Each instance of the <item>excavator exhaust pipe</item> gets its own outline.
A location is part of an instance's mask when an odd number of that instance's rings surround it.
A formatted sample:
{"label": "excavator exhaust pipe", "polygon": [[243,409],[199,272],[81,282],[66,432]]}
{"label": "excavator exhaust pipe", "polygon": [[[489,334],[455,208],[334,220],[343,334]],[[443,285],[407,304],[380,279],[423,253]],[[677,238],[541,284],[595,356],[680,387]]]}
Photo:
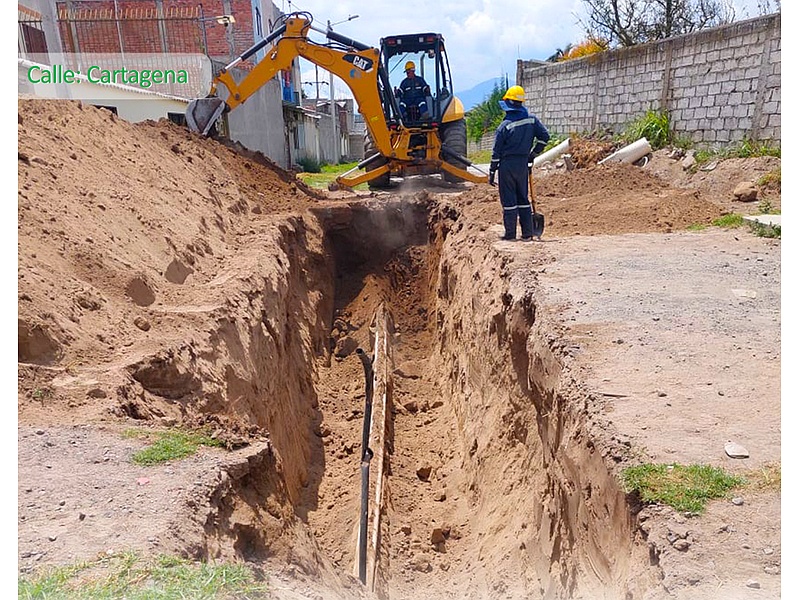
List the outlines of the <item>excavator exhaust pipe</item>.
{"label": "excavator exhaust pipe", "polygon": [[224,112],[226,104],[222,99],[215,97],[209,97],[192,100],[189,104],[186,110],[186,123],[190,130],[203,136],[207,136],[212,127]]}

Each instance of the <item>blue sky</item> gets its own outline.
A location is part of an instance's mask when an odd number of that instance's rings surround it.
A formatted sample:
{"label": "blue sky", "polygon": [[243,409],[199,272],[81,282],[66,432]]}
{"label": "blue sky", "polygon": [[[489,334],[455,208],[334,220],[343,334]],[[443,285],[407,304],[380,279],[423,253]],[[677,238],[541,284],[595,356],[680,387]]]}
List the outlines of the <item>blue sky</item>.
{"label": "blue sky", "polygon": [[[312,14],[316,25],[324,28],[328,21],[335,24],[357,15],[356,19],[333,26],[336,31],[362,42],[377,46],[381,37],[396,34],[430,31],[442,33],[445,40],[456,90],[466,90],[481,82],[507,73],[513,82],[517,59],[545,59],[557,49],[584,39],[583,30],[578,23],[584,12],[584,3],[580,0],[442,0],[436,3],[425,0],[407,0],[403,2],[376,0],[366,3],[354,0],[343,0],[333,3],[328,0],[272,0],[284,13],[302,9]],[[758,15],[758,0],[727,0],[736,11],[737,20]],[[303,64],[303,81],[315,79],[313,65]],[[339,81],[335,83],[336,97],[350,96],[345,85]],[[322,86],[321,95],[327,96],[327,86]],[[320,79],[328,80],[328,73],[321,74]]]}

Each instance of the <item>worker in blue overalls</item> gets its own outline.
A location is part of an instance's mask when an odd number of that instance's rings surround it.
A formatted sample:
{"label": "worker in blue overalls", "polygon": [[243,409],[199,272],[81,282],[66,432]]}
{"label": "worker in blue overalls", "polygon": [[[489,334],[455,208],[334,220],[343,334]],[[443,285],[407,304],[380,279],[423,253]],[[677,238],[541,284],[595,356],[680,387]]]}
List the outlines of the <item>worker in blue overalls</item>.
{"label": "worker in blue overalls", "polygon": [[496,130],[489,174],[489,183],[494,186],[496,174],[499,170],[499,193],[503,211],[504,234],[501,239],[506,240],[516,240],[517,224],[519,219],[522,240],[531,240],[533,236],[533,215],[528,193],[528,176],[533,166],[533,159],[543,151],[550,137],[548,131],[535,115],[530,115],[524,105],[524,89],[516,84],[508,89],[499,103],[501,108],[505,111],[505,118]]}

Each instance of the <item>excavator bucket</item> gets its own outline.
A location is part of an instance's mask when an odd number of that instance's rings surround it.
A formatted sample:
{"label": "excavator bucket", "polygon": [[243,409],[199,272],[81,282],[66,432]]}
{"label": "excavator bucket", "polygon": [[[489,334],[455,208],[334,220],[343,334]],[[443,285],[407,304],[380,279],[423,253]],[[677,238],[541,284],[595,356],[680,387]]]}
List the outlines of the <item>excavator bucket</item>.
{"label": "excavator bucket", "polygon": [[215,97],[208,97],[192,100],[189,104],[186,110],[186,123],[190,130],[205,136],[207,135],[213,126],[222,114],[225,108],[225,103],[222,99]]}

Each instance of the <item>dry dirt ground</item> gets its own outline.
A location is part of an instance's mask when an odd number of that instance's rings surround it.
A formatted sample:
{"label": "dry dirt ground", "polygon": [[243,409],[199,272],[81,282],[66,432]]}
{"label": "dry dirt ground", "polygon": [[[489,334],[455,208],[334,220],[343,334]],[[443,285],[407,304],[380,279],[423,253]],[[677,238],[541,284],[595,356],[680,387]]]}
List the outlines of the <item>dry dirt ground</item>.
{"label": "dry dirt ground", "polygon": [[[780,166],[779,159],[731,159],[694,176],[661,152],[645,167],[617,166],[539,170],[536,203],[548,222],[541,242],[498,242],[500,210],[496,189],[483,185],[443,186],[413,180],[381,194],[331,194],[310,190],[262,157],[187,132],[166,122],[131,125],[105,111],[68,102],[19,101],[18,190],[18,574],[123,550],[250,562],[266,574],[275,598],[490,598],[771,599],[781,597],[781,492],[748,489],[739,494],[743,502],[715,501],[701,517],[636,503],[618,485],[620,468],[642,462],[707,463],[745,474],[780,464],[781,243],[743,229],[686,231],[690,225],[708,225],[724,212],[757,213],[757,203],[736,203],[732,189]],[[372,595],[353,576],[365,381],[354,347],[371,348],[371,320],[380,306],[389,306],[394,322],[392,411],[379,575]],[[150,432],[175,426],[206,427],[229,448],[202,448],[193,457],[154,467],[137,466],[130,458],[148,442],[127,432]],[[747,447],[749,459],[731,459],[723,449],[729,440]],[[760,189],[760,197],[780,209],[780,188]]]}

